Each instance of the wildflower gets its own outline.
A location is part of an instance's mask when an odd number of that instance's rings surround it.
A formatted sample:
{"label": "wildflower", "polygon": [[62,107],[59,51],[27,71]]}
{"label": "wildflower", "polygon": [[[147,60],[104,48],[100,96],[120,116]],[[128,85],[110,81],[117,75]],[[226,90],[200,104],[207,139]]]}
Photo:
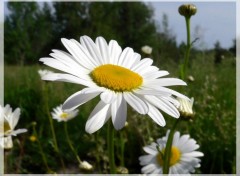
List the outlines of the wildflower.
{"label": "wildflower", "polygon": [[101,128],[111,116],[114,127],[118,130],[124,127],[127,115],[127,103],[140,114],[148,114],[155,122],[161,126],[165,126],[165,121],[163,116],[158,109],[159,109],[176,118],[180,115],[175,105],[179,105],[174,96],[189,99],[181,94],[164,86],[185,85],[187,84],[181,80],[176,78],[160,78],[169,74],[167,71],[160,70],[156,67],[152,66],[153,60],[149,58],[145,58],[141,60],[141,56],[133,51],[133,49],[128,47],[123,50],[115,40],[111,40],[108,45],[103,37],[98,37],[95,43],[87,36],[81,36],[79,42],[73,39],[70,40],[62,38],[62,42],[71,54],[59,50],[55,50],[49,55],[53,57],[40,58],[40,61],[49,66],[67,73],[54,73],[46,75],[41,79],[51,81],[62,81],[74,83],[86,86],[87,87],[72,95],[66,100],[62,106],[63,110],[72,110],[96,97],[100,95],[101,100],[92,111],[87,121],[85,128],[88,133],[93,133]]}
{"label": "wildflower", "polygon": [[[169,174],[186,174],[193,173],[195,172],[195,168],[199,168],[200,166],[200,159],[197,157],[201,157],[205,155],[201,152],[197,151],[194,151],[199,148],[199,146],[194,139],[190,138],[190,136],[188,135],[182,135],[181,137],[179,132],[175,132],[174,134],[172,146],[171,151],[170,163]],[[169,131],[168,131],[166,136],[157,140],[157,143],[153,142],[151,145],[143,147],[144,151],[148,153],[148,155],[141,156],[139,157],[140,163],[140,165],[145,166],[141,169],[142,173],[149,174],[162,174],[163,172],[163,164],[164,162],[163,157],[168,137]]]}
{"label": "wildflower", "polygon": [[0,104],[0,137],[7,136],[15,136],[20,133],[23,133],[27,131],[26,129],[22,129],[14,130],[19,120],[20,116],[20,108],[15,109],[14,113],[13,111],[12,113],[12,109],[8,104],[4,107],[3,108]]}
{"label": "wildflower", "polygon": [[181,117],[188,119],[191,119],[194,115],[194,113],[192,109],[193,104],[194,100],[193,96],[190,100],[189,100],[178,98],[176,99],[179,101],[180,105],[178,108],[180,113]]}
{"label": "wildflower", "polygon": [[62,109],[62,105],[59,106],[53,109],[53,112],[51,113],[54,120],[55,118],[58,122],[65,121],[65,122],[77,116],[78,114],[78,110],[69,110],[63,111]]}
{"label": "wildflower", "polygon": [[35,135],[31,135],[29,138],[29,139],[31,142],[35,142],[37,139]]}
{"label": "wildflower", "polygon": [[93,169],[93,166],[86,161],[85,161],[81,162],[81,164],[79,166],[81,169],[89,171]]}
{"label": "wildflower", "polygon": [[53,72],[45,69],[44,70],[40,69],[39,71],[38,69],[38,72],[41,78],[50,73],[54,73]]}
{"label": "wildflower", "polygon": [[141,49],[143,53],[150,55],[152,52],[152,48],[149,46],[146,45],[141,48]]}

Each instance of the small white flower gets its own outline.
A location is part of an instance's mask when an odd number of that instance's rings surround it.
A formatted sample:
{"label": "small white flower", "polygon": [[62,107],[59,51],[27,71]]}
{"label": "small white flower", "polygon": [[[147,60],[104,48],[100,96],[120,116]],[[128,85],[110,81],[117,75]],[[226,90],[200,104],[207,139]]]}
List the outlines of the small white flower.
{"label": "small white flower", "polygon": [[86,162],[88,161],[85,161],[81,162],[81,164],[79,166],[81,169],[90,171],[91,169],[92,171],[93,167],[90,163]]}
{"label": "small white flower", "polygon": [[[193,173],[195,172],[195,168],[199,168],[200,166],[200,162],[201,160],[197,157],[201,157],[205,155],[201,152],[197,151],[194,151],[199,148],[199,146],[194,139],[190,138],[190,136],[188,135],[182,135],[181,137],[179,132],[175,132],[174,134],[171,151],[170,163],[169,174],[188,174]],[[145,174],[162,174],[163,172],[163,162],[162,155],[158,152],[161,151],[164,155],[164,152],[166,145],[168,137],[169,131],[168,131],[166,136],[157,140],[157,143],[153,142],[151,145],[143,147],[144,151],[149,154],[139,157],[140,163],[140,165],[145,166],[140,170]]]}
{"label": "small white flower", "polygon": [[152,47],[145,45],[147,46],[143,46],[141,49],[143,53],[148,54],[150,55],[152,52]]}
{"label": "small white flower", "polygon": [[51,113],[53,118],[54,119],[55,119],[59,122],[63,121],[67,122],[66,121],[70,120],[78,115],[78,111],[77,109],[75,110],[67,110],[63,111],[62,109],[62,105],[59,106],[55,108],[53,108],[53,112]]}
{"label": "small white flower", "polygon": [[39,71],[38,69],[38,72],[41,78],[42,78],[46,75],[51,74],[49,73],[54,73],[52,71],[45,69],[44,70],[40,69]]}
{"label": "small white flower", "polygon": [[8,136],[6,137],[0,137],[0,147],[5,149],[9,149],[13,147],[12,136]]}
{"label": "small white flower", "polygon": [[14,113],[13,111],[12,113],[12,109],[8,104],[4,107],[3,108],[0,104],[0,137],[15,136],[20,133],[23,133],[27,131],[26,129],[22,129],[14,130],[19,120],[20,116],[20,108],[15,109]]}
{"label": "small white flower", "polygon": [[103,37],[97,37],[95,44],[89,36],[81,36],[79,42],[73,39],[68,40],[63,38],[62,42],[71,54],[58,50],[53,50],[52,57],[41,58],[40,61],[49,66],[62,71],[66,73],[54,73],[43,76],[42,80],[55,81],[61,81],[74,83],[82,85],[86,87],[72,95],[66,100],[62,106],[63,110],[73,110],[94,98],[100,95],[100,100],[89,116],[85,128],[88,133],[93,133],[98,130],[111,118],[115,129],[119,130],[124,127],[127,117],[127,103],[140,114],[148,114],[159,126],[165,126],[165,120],[159,109],[176,118],[180,116],[175,104],[179,104],[175,97],[188,98],[177,92],[165,87],[167,86],[186,85],[185,81],[175,78],[161,78],[169,74],[167,71],[161,70],[152,65],[153,60],[149,58],[141,59],[141,56],[133,51],[133,49],[128,47],[123,50],[114,39],[107,43]]}

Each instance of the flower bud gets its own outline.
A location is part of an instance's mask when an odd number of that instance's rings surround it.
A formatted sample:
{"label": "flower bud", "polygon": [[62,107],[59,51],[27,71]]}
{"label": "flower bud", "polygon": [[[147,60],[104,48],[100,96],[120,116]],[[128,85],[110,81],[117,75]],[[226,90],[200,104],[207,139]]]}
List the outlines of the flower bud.
{"label": "flower bud", "polygon": [[128,174],[129,172],[127,168],[120,166],[116,168],[117,174]]}
{"label": "flower bud", "polygon": [[194,115],[194,113],[192,109],[193,103],[194,101],[193,96],[190,101],[185,99],[179,98],[176,99],[179,101],[180,105],[178,108],[179,112],[180,112],[180,116],[185,119],[192,119]]}
{"label": "flower bud", "polygon": [[180,15],[190,18],[191,16],[196,14],[197,10],[196,6],[192,4],[184,4],[180,6],[178,10],[180,14]]}
{"label": "flower bud", "polygon": [[91,171],[93,168],[93,166],[86,161],[83,161],[79,166],[80,168],[87,171]]}

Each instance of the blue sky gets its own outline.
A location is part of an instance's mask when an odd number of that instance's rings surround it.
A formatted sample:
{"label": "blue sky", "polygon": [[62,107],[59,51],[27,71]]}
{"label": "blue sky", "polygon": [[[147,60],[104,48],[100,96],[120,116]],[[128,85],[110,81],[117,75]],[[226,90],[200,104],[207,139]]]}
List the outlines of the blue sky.
{"label": "blue sky", "polygon": [[[191,21],[191,26],[192,40],[196,37],[200,38],[196,44],[194,45],[201,49],[213,48],[216,41],[219,41],[222,47],[227,48],[231,47],[233,45],[233,41],[236,37],[236,2],[232,1],[216,1],[194,2],[194,3],[197,7],[198,11],[196,15],[192,16]],[[177,1],[144,1],[153,7],[154,11],[154,18],[161,27],[162,17],[164,13],[168,16],[169,27],[171,31],[176,38],[178,45],[183,41],[186,41],[186,33],[185,22],[184,17],[179,15],[178,10],[179,6],[185,3],[193,3],[193,1],[186,2],[182,1],[181,2]],[[195,32],[197,28],[198,28],[198,32]],[[3,8],[6,10],[6,7]]]}
{"label": "blue sky", "polygon": [[[189,1],[197,6],[197,11],[196,15],[192,16],[191,21],[191,32],[194,37],[195,30],[198,25],[198,35],[195,37],[200,37],[200,39],[195,45],[201,48],[213,48],[217,40],[219,41],[222,47],[227,48],[231,47],[233,45],[233,41],[236,37],[236,2],[231,1],[227,2],[228,1],[222,2],[224,1],[214,2],[197,2]],[[182,2],[146,2],[151,4],[155,11],[155,15],[154,17],[161,25],[163,13],[167,14],[169,23],[169,27],[176,37],[178,44],[182,42],[182,41],[186,41],[186,32],[185,21],[184,17],[179,15],[178,11],[178,7],[181,5],[189,2]]]}

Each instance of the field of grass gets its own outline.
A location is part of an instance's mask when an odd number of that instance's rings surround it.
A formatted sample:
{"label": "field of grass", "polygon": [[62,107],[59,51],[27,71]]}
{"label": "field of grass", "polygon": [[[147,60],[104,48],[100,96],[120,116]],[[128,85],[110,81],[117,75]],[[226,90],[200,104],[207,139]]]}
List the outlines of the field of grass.
{"label": "field of grass", "polygon": [[[200,169],[197,169],[196,173],[209,174],[226,174],[236,173],[236,68],[235,61],[231,58],[225,58],[221,64],[215,65],[213,61],[213,55],[209,54],[197,54],[192,61],[188,74],[194,77],[194,81],[188,81],[188,87],[173,88],[190,97],[194,97],[194,108],[195,115],[193,121],[185,121],[181,122],[177,129],[181,134],[185,134],[189,133],[191,137],[195,139],[200,146],[199,151],[204,153],[201,163]],[[53,143],[48,116],[52,109],[65,101],[69,96],[82,88],[81,86],[69,83],[55,82],[45,82],[41,80],[37,70],[47,68],[39,65],[29,66],[15,66],[5,65],[4,70],[4,104],[10,104],[13,109],[21,107],[21,116],[18,124],[16,128],[27,128],[29,132],[14,137],[14,147],[10,150],[5,152],[5,173],[46,173],[47,170],[42,158],[39,142],[46,158],[48,166],[53,172],[62,173],[63,169],[58,156],[53,147]],[[141,173],[138,157],[144,154],[142,147],[163,136],[172,125],[174,119],[164,114],[167,124],[164,128],[160,127],[152,121],[149,117],[137,114],[129,107],[128,110],[128,126],[119,131],[115,132],[117,138],[115,139],[116,161],[117,166],[123,166],[128,169],[129,173]],[[98,97],[95,100],[83,105],[79,108],[79,116],[68,122],[67,122],[70,138],[81,159],[86,160],[95,167],[92,171],[88,171],[87,173],[108,173],[108,162],[106,141],[107,129],[107,124],[97,132],[91,135],[85,132],[85,124],[90,113],[98,101]],[[65,134],[63,130],[64,122],[53,121],[60,153],[66,168],[66,173],[83,173],[87,172],[78,168],[78,163],[69,147],[67,143]],[[179,65],[171,61],[167,62],[158,63],[159,68],[170,72],[170,77],[178,77],[179,73]],[[32,135],[36,136],[38,141],[32,141],[28,138]],[[33,122],[36,122],[36,134],[33,130]]]}

